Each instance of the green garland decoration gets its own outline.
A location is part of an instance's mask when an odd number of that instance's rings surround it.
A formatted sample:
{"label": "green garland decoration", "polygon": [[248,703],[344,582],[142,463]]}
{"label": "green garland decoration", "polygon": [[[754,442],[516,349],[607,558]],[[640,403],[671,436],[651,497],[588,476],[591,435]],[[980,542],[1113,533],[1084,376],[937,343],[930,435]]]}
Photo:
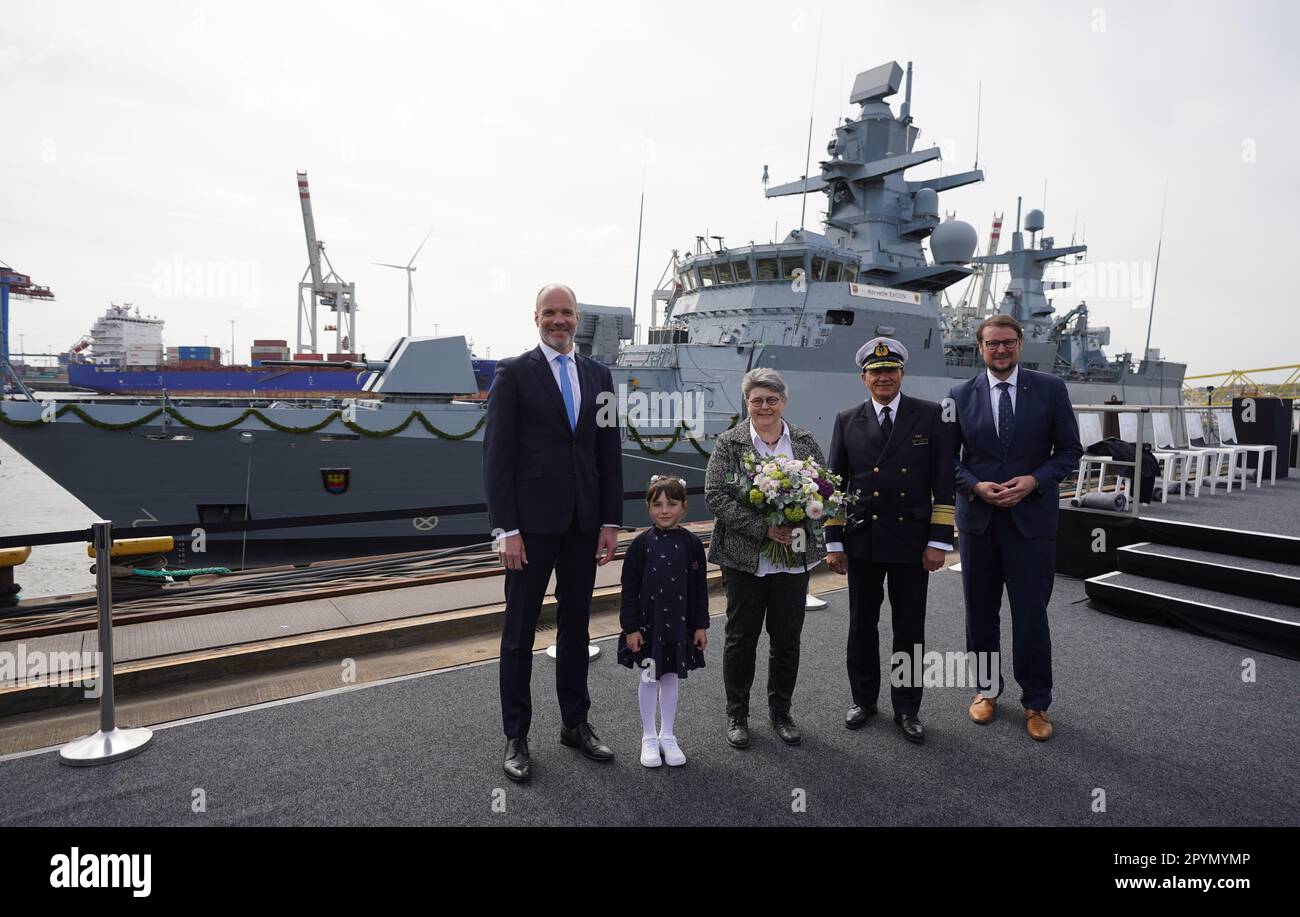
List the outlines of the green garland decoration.
{"label": "green garland decoration", "polygon": [[[335,410],[319,423],[304,427],[294,427],[276,422],[257,409],[250,408],[228,422],[213,425],[203,424],[186,417],[173,407],[158,408],[135,420],[123,423],[110,423],[93,418],[77,405],[64,405],[55,412],[55,419],[71,414],[92,427],[110,431],[122,431],[134,429],[154,421],[164,413],[186,428],[204,432],[220,432],[228,430],[251,418],[259,421],[268,428],[282,433],[307,434],[318,432],[337,420],[350,431],[369,438],[387,438],[402,432],[417,420],[432,435],[445,440],[458,441],[467,439],[479,431],[486,423],[486,413],[482,414],[474,427],[463,433],[453,435],[434,426],[420,410],[413,411],[402,423],[388,430],[372,430],[345,419],[342,411]],[[39,420],[24,421],[10,417],[0,409],[0,422],[15,428],[33,428],[46,425],[47,421]]]}
{"label": "green garland decoration", "polygon": [[[90,416],[79,405],[64,405],[55,412],[55,419],[71,414],[92,427],[110,431],[126,431],[148,424],[164,413],[186,428],[204,432],[224,432],[251,418],[257,420],[270,429],[283,433],[302,435],[318,432],[337,420],[350,431],[369,438],[387,438],[402,432],[417,420],[432,436],[451,441],[466,440],[478,432],[486,423],[486,413],[482,414],[472,429],[460,434],[448,433],[434,426],[421,411],[415,410],[400,424],[388,430],[372,430],[345,419],[341,410],[335,410],[319,423],[304,427],[294,427],[276,422],[257,409],[249,408],[232,420],[219,424],[201,424],[186,417],[173,406],[158,408],[135,420],[122,423],[109,423]],[[685,438],[699,454],[707,458],[712,454],[689,431],[683,420],[665,447],[659,448],[647,444],[629,420],[627,424],[629,435],[643,451],[657,455],[665,454],[673,449],[685,433]],[[47,421],[41,419],[26,421],[10,417],[0,409],[0,422],[15,428],[34,428],[47,425]],[[738,414],[732,416],[728,429],[734,428],[740,419]]]}
{"label": "green garland decoration", "polygon": [[[699,440],[689,433],[686,423],[682,421],[667,444],[662,448],[656,448],[645,443],[629,419],[625,419],[629,435],[643,451],[660,456],[670,451],[680,440],[684,432],[686,439],[698,453],[707,458],[711,456],[711,451],[705,449]],[[734,428],[739,421],[739,414],[733,414],[727,430]]]}
{"label": "green garland decoration", "polygon": [[660,456],[670,451],[680,439],[685,426],[684,422],[674,430],[673,435],[664,448],[656,448],[645,443],[638,432],[629,419],[626,423],[629,435],[643,451]]}

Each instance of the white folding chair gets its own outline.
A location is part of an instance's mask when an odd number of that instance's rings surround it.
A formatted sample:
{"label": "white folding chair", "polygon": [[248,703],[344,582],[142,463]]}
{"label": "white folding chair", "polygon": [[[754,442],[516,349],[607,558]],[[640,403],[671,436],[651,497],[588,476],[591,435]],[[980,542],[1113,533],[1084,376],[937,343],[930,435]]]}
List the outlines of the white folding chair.
{"label": "white folding chair", "polygon": [[[1085,453],[1080,460],[1076,483],[1075,497],[1079,498],[1088,487],[1093,467],[1098,470],[1097,491],[1102,490],[1107,466],[1113,459],[1108,455],[1093,455]],[[1094,412],[1084,412],[1076,414],[1081,444],[1086,448],[1104,439],[1100,415]]]}
{"label": "white folding chair", "polygon": [[1197,490],[1199,496],[1199,480],[1202,475],[1209,481],[1212,495],[1215,491],[1215,486],[1221,481],[1226,481],[1230,492],[1233,472],[1239,453],[1231,446],[1215,445],[1207,444],[1201,412],[1188,412],[1184,414],[1189,444],[1187,448],[1196,450],[1202,453],[1203,459],[1198,465],[1198,481]]}
{"label": "white folding chair", "polygon": [[1237,438],[1231,410],[1220,410],[1214,412],[1218,427],[1220,444],[1233,447],[1234,452],[1240,455],[1242,459],[1241,475],[1243,489],[1246,483],[1247,470],[1245,458],[1246,454],[1253,454],[1257,457],[1256,485],[1258,489],[1262,484],[1265,456],[1270,457],[1271,473],[1271,487],[1276,485],[1277,455],[1276,446],[1259,444],[1239,444]]}
{"label": "white folding chair", "polygon": [[1170,463],[1182,471],[1177,477],[1180,489],[1180,499],[1185,499],[1187,490],[1192,487],[1194,497],[1200,498],[1200,485],[1206,474],[1207,462],[1213,461],[1217,462],[1218,454],[1216,450],[1181,446],[1177,445],[1171,418],[1167,412],[1154,412],[1151,414],[1153,438],[1156,454],[1170,456]]}
{"label": "white folding chair", "polygon": [[[1152,455],[1158,462],[1159,470],[1155,484],[1161,491],[1161,503],[1166,502],[1170,481],[1176,479],[1180,468],[1186,468],[1186,454],[1172,450],[1161,451],[1153,450]],[[1133,469],[1134,481],[1140,479],[1143,450],[1141,443],[1136,443],[1137,431],[1137,415],[1129,413],[1119,413],[1120,436],[1124,441],[1136,444],[1136,465]],[[1140,487],[1134,490],[1140,496]]]}

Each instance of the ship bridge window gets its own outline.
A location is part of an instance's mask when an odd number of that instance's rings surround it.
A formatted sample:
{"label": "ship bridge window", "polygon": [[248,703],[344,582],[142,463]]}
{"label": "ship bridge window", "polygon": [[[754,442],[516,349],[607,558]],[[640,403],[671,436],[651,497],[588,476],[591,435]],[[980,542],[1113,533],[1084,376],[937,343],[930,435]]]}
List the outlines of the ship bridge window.
{"label": "ship bridge window", "polygon": [[702,287],[710,287],[715,285],[717,281],[713,265],[710,264],[699,267],[699,274]]}
{"label": "ship bridge window", "polygon": [[827,281],[836,283],[841,281],[845,265],[842,262],[832,261],[829,266],[826,278]]}
{"label": "ship bridge window", "polygon": [[747,283],[752,281],[752,275],[749,262],[748,260],[742,260],[734,263],[734,267],[737,281],[741,283]]}
{"label": "ship bridge window", "polygon": [[853,283],[857,283],[859,269],[857,265],[851,264],[845,265],[845,266],[842,278],[843,282]]}
{"label": "ship bridge window", "polygon": [[781,279],[777,260],[774,258],[766,258],[757,260],[757,280],[762,281],[768,281]]}
{"label": "ship bridge window", "polygon": [[811,280],[816,281],[822,281],[826,279],[825,276],[827,263],[825,257],[814,257],[812,260],[812,267]]}
{"label": "ship bridge window", "polygon": [[840,326],[849,326],[853,325],[855,313],[851,310],[828,310],[826,314],[826,324]]}
{"label": "ship bridge window", "polygon": [[732,274],[731,262],[721,262],[716,265],[717,276],[719,285],[732,284],[734,281]]}
{"label": "ship bridge window", "polygon": [[784,257],[781,260],[781,267],[782,277],[788,280],[795,279],[795,270],[804,271],[803,257],[796,258]]}
{"label": "ship bridge window", "polygon": [[681,275],[686,291],[694,291],[698,285],[694,270],[687,270]]}

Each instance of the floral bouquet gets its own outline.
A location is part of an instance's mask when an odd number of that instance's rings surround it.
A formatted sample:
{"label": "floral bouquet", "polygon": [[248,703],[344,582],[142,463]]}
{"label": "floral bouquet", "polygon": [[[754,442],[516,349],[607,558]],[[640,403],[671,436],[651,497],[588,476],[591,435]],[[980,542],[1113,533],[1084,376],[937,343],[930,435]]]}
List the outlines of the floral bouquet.
{"label": "floral bouquet", "polygon": [[[779,455],[759,458],[754,451],[747,451],[742,457],[743,474],[737,483],[740,499],[765,515],[769,526],[796,526],[808,531],[808,523],[819,525],[836,518],[841,518],[845,506],[856,501],[856,495],[848,494],[841,490],[842,478],[813,460],[798,460]],[[760,553],[771,561],[789,567],[794,565],[796,557],[792,546],[765,539]]]}

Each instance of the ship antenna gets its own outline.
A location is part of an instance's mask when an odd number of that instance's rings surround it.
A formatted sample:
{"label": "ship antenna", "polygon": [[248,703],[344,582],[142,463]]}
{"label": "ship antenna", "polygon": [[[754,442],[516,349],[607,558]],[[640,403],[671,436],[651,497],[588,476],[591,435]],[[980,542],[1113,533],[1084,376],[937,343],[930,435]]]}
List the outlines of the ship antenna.
{"label": "ship antenna", "polygon": [[911,109],[912,84],[912,62],[909,61],[907,67],[905,93],[905,99],[900,111],[901,119],[904,123],[910,123],[911,119],[910,111]]}
{"label": "ship antenna", "polygon": [[638,223],[638,235],[634,275],[634,286],[632,306],[632,321],[633,343],[635,343],[637,308],[639,285],[639,271],[642,247],[642,236],[644,209],[645,187],[645,175],[646,167],[643,159],[643,170]]}
{"label": "ship antenna", "polygon": [[1158,282],[1158,274],[1163,238],[1163,229],[1165,214],[1165,206],[1167,202],[1167,181],[1162,202],[1162,208],[1158,246],[1153,276],[1153,284],[1151,304],[1149,312],[1146,342],[1143,352],[1143,363],[1149,358],[1151,333],[1153,320],[1156,290],[1156,286]]}
{"label": "ship antenna", "polygon": [[803,192],[801,196],[801,209],[800,230],[802,231],[805,227],[806,205],[811,154],[811,149],[816,93],[816,89],[819,65],[822,33],[822,25],[820,22],[816,54],[814,64],[814,73],[807,140]]}
{"label": "ship antenna", "polygon": [[978,170],[978,160],[980,136],[980,130],[982,110],[982,81],[978,84],[977,93],[977,119],[975,145],[975,159],[973,168]]}

